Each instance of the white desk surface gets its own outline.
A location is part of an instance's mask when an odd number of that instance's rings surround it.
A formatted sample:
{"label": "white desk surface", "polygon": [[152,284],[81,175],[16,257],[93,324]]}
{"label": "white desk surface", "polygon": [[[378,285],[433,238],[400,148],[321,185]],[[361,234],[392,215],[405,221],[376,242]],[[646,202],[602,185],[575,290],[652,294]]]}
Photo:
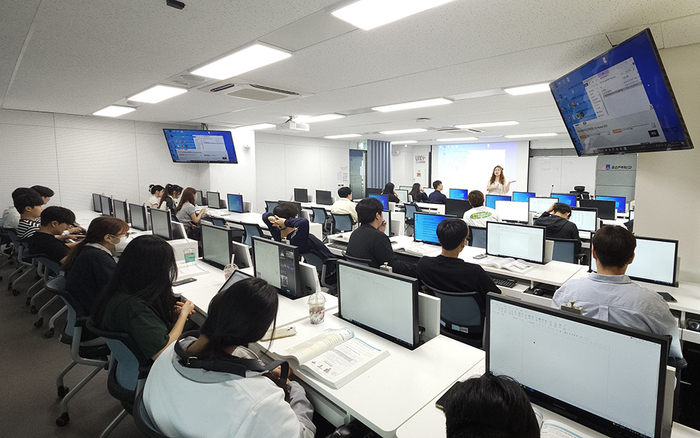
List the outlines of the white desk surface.
{"label": "white desk surface", "polygon": [[443,204],[425,203],[419,202],[414,203],[421,209],[424,210],[434,210],[438,212],[440,214],[445,214],[445,205]]}
{"label": "white desk surface", "polygon": [[311,202],[307,202],[305,203],[301,203],[302,207],[302,208],[306,209],[317,208],[321,208],[329,212],[330,212],[332,205],[320,204],[315,203]]}
{"label": "white desk surface", "polygon": [[78,224],[86,229],[88,228],[91,221],[97,217],[101,216],[101,213],[96,212],[91,210],[80,210],[74,211],[75,217]]}
{"label": "white desk surface", "polygon": [[442,336],[433,339],[412,351],[351,324],[327,312],[325,323],[313,326],[307,317],[294,324],[297,332],[296,336],[276,340],[270,349],[273,354],[315,335],[328,328],[351,327],[357,337],[376,347],[389,350],[390,355],[339,389],[334,389],[300,372],[294,363],[295,374],[308,385],[353,417],[358,419],[384,437],[393,437],[399,427],[443,391],[451,386],[466,371],[483,358],[483,351]]}

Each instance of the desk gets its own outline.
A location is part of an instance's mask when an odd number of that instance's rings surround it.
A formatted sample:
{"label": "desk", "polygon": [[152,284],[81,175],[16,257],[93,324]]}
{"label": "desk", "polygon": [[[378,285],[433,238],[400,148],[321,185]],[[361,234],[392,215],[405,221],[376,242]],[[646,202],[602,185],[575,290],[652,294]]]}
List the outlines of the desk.
{"label": "desk", "polygon": [[305,203],[301,203],[302,207],[302,208],[307,209],[317,208],[321,208],[327,211],[329,213],[333,205],[319,204],[311,202],[307,202]]}
{"label": "desk", "polygon": [[[235,224],[250,223],[258,224],[264,231],[268,231],[268,228],[262,218],[262,213],[252,213],[254,212],[243,213],[229,212],[228,210],[220,209],[210,209],[206,212],[212,217],[220,218]],[[309,221],[309,233],[314,235],[321,240],[323,240],[322,225],[320,224]]]}

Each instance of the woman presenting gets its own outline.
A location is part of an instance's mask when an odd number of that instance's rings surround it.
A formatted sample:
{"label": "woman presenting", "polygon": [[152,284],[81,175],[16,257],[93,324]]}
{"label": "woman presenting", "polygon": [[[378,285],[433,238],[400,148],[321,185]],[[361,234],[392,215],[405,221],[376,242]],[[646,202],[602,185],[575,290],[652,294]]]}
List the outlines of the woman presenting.
{"label": "woman presenting", "polygon": [[507,194],[510,190],[510,184],[517,182],[514,180],[506,182],[506,180],[503,172],[503,168],[498,164],[493,170],[492,175],[489,180],[486,188],[487,194],[494,195],[503,195]]}

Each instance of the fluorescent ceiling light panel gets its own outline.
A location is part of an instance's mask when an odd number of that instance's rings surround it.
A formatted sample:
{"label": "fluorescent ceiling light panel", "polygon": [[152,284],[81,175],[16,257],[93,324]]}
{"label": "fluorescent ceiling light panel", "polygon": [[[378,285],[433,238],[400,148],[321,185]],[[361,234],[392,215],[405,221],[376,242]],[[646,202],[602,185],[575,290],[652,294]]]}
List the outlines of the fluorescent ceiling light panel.
{"label": "fluorescent ceiling light panel", "polygon": [[294,121],[301,123],[310,123],[326,121],[340,119],[345,117],[344,115],[331,113],[333,114],[329,114],[314,116],[296,116]]}
{"label": "fluorescent ceiling light panel", "polygon": [[369,30],[383,25],[449,2],[453,0],[361,0],[332,12],[332,15],[355,26],[364,30]]}
{"label": "fluorescent ceiling light panel", "polygon": [[271,47],[259,44],[254,44],[193,71],[190,73],[200,76],[221,80],[230,78],[244,73],[279,61],[290,57],[292,54]]}
{"label": "fluorescent ceiling light panel", "polygon": [[510,135],[506,135],[503,137],[508,138],[522,138],[543,137],[547,137],[556,136],[559,134],[553,133],[544,133],[540,134],[530,134]]}
{"label": "fluorescent ceiling light panel", "polygon": [[502,89],[507,93],[513,95],[520,95],[537,93],[550,91],[549,84],[547,83],[541,83],[543,84],[538,84],[526,86],[509,88]]}
{"label": "fluorescent ceiling light panel", "polygon": [[506,126],[516,125],[520,124],[516,121],[504,121],[502,122],[493,122],[473,124],[461,125],[455,125],[456,128],[462,129],[481,128],[493,127]]}
{"label": "fluorescent ceiling light panel", "polygon": [[111,117],[118,117],[125,114],[135,111],[135,108],[129,107],[111,105],[107,107],[92,114],[96,116]]}
{"label": "fluorescent ceiling light panel", "polygon": [[407,140],[405,141],[392,141],[391,144],[413,144],[418,142],[415,140]]}
{"label": "fluorescent ceiling light panel", "polygon": [[136,95],[129,97],[128,100],[138,102],[149,103],[154,104],[187,92],[186,89],[161,85],[157,85]]}
{"label": "fluorescent ceiling light panel", "polygon": [[360,137],[363,135],[357,134],[345,134],[341,135],[336,135],[326,136],[323,138],[330,139],[340,139],[347,138]]}
{"label": "fluorescent ceiling light panel", "polygon": [[237,129],[246,130],[260,130],[273,128],[277,125],[267,123],[264,123],[260,124],[245,126],[237,128]]}
{"label": "fluorescent ceiling light panel", "polygon": [[438,142],[446,142],[463,141],[467,141],[478,140],[478,138],[476,137],[463,137],[459,138],[447,138],[437,139]]}
{"label": "fluorescent ceiling light panel", "polygon": [[395,104],[371,108],[372,110],[382,112],[388,112],[420,108],[443,105],[450,104],[454,101],[444,98],[435,98],[426,100]]}
{"label": "fluorescent ceiling light panel", "polygon": [[396,130],[388,131],[380,131],[381,134],[390,135],[399,134],[414,133],[423,132],[427,131],[427,129],[421,128],[415,128],[411,129]]}

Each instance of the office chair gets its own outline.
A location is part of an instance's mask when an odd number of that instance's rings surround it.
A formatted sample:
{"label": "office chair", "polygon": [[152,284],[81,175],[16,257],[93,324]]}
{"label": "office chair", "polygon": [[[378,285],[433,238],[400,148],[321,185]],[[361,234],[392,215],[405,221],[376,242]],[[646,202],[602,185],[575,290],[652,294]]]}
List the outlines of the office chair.
{"label": "office chair", "polygon": [[483,316],[485,313],[485,306],[481,297],[478,292],[449,292],[425,285],[429,292],[441,300],[441,311],[440,316],[441,334],[456,340],[478,348],[482,348],[482,338],[484,321]]}
{"label": "office chair", "polygon": [[469,246],[480,248],[486,248],[486,228],[478,227],[469,227],[470,234],[471,238],[469,241]]}
{"label": "office chair", "polygon": [[553,242],[552,260],[569,263],[577,263],[576,245],[579,243],[577,239],[545,238]]}
{"label": "office chair", "polygon": [[316,268],[319,278],[321,286],[328,288],[333,288],[337,282],[336,278],[331,279],[330,283],[326,282],[327,276],[335,277],[337,272],[337,264],[338,258],[331,258],[325,259],[317,252],[313,250],[301,254],[306,262],[312,265]]}
{"label": "office chair", "polygon": [[370,264],[374,262],[370,259],[366,259],[357,257],[350,256],[345,252],[347,251],[343,251],[342,254],[343,258],[348,261],[354,263],[361,265],[370,267]]}
{"label": "office chair", "polygon": [[245,234],[244,243],[249,246],[252,246],[252,239],[254,236],[265,237],[262,229],[258,224],[248,223],[241,223],[244,229]]}
{"label": "office chair", "polygon": [[16,259],[19,265],[8,277],[8,289],[15,296],[19,295],[20,291],[15,287],[22,279],[31,274],[36,272],[33,264],[31,260],[26,242],[18,240],[15,230],[8,230],[10,238],[15,249],[16,249],[17,253]]}
{"label": "office chair", "polygon": [[[420,212],[420,210],[415,203],[404,203],[405,211],[405,227],[406,225],[405,231],[408,231],[409,227],[414,227],[415,223],[414,215],[416,212]],[[411,234],[405,233],[409,236]]]}
{"label": "office chair", "polygon": [[265,201],[266,207],[266,212],[273,213],[275,207],[277,206],[278,202],[274,201]]}
{"label": "office chair", "polygon": [[162,434],[149,415],[143,402],[143,390],[140,390],[136,396],[133,407],[133,417],[136,425],[148,438],[168,438],[166,435]]}
{"label": "office chair", "polygon": [[[45,285],[41,290],[34,295],[30,300],[31,310],[32,313],[38,313],[38,318],[34,325],[36,328],[42,327],[44,323],[44,314],[49,307],[60,298],[56,294],[49,300],[37,311],[35,301],[36,297],[46,292],[51,292]],[[41,281],[45,281],[44,285],[52,278],[61,276],[62,272],[59,264],[42,256],[35,257],[39,266],[44,266],[44,277]],[[53,337],[55,333],[55,321],[64,313],[68,310],[65,305],[51,317],[49,321],[49,329],[44,335],[45,338]]]}
{"label": "office chair", "polygon": [[573,190],[568,193],[577,195],[577,200],[581,200],[582,199],[586,200],[590,199],[590,195],[589,192],[585,191],[585,186],[575,186]]}
{"label": "office chair", "polygon": [[334,233],[352,231],[353,227],[353,222],[351,214],[339,214],[331,213],[333,220]]}
{"label": "office chair", "polygon": [[[84,334],[83,329],[88,318],[87,314],[80,305],[65,289],[66,281],[65,277],[59,276],[48,281],[46,287],[48,291],[63,299],[67,307],[67,319],[65,328],[59,338],[61,342],[70,346],[71,361],[59,374],[56,379],[56,384],[58,397],[62,398],[60,409],[61,415],[55,420],[58,426],[65,426],[70,420],[67,407],[68,402],[94,377],[103,369],[107,368],[108,362],[107,358],[110,352],[104,340],[97,338],[84,341]],[[70,389],[64,385],[64,376],[78,364],[92,367],[91,372],[84,377],[74,388]]]}

